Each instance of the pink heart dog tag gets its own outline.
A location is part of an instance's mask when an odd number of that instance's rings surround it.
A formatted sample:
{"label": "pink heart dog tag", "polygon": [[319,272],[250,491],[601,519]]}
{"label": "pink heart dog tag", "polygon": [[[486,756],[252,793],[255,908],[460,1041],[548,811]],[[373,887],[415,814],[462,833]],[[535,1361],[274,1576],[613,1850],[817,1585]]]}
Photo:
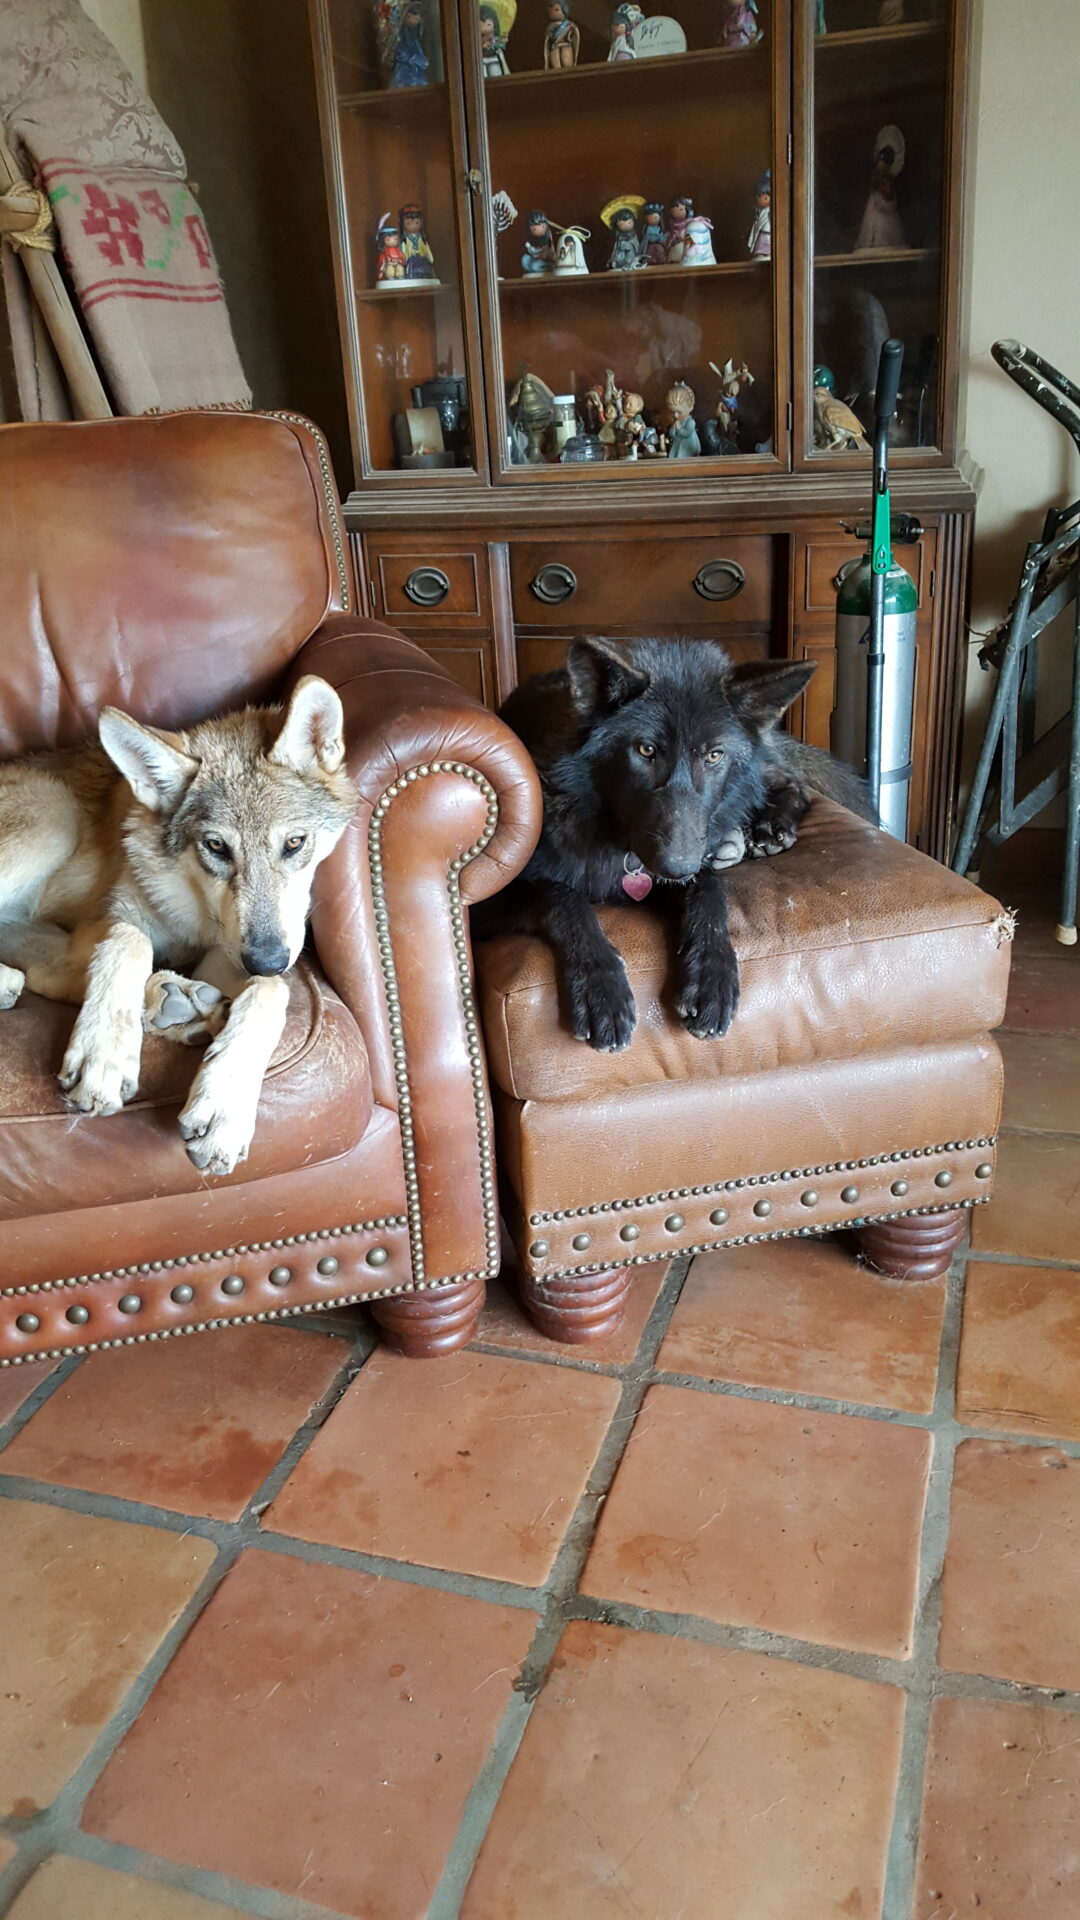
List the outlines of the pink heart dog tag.
{"label": "pink heart dog tag", "polygon": [[642,868],[624,874],[621,883],[622,890],[634,900],[639,901],[645,898],[651,891],[653,884],[652,876]]}

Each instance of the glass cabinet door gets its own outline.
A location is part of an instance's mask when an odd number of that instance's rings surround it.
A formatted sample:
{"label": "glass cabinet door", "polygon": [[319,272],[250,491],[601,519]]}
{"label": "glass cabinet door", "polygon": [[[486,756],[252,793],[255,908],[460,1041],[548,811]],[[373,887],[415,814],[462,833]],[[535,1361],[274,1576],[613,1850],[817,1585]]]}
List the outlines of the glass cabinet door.
{"label": "glass cabinet door", "polygon": [[807,257],[795,266],[806,300],[803,365],[797,371],[802,452],[809,461],[869,458],[865,443],[872,435],[874,389],[881,343],[892,335],[904,343],[900,399],[890,438],[897,451],[919,449],[921,458],[945,446],[943,368],[946,363],[946,259],[956,189],[946,164],[949,147],[952,0],[802,0],[802,43],[795,66],[805,85],[803,129],[809,217],[803,224]]}
{"label": "glass cabinet door", "polygon": [[339,253],[359,482],[372,475],[402,474],[413,484],[477,471],[472,395],[479,392],[475,313],[470,209],[463,182],[465,169],[459,88],[448,80],[460,63],[452,0],[316,0],[315,21],[323,39],[323,70],[333,97],[323,102],[337,178]]}
{"label": "glass cabinet door", "polygon": [[789,24],[786,0],[672,0],[672,15],[610,0],[464,0],[484,213],[487,305],[495,351],[491,378],[493,459],[506,479],[566,479],[576,472],[656,473],[658,459],[706,461],[710,472],[754,470],[788,461],[786,339],[778,352],[778,312],[786,312],[788,206],[786,155],[777,167],[777,122],[786,124]]}

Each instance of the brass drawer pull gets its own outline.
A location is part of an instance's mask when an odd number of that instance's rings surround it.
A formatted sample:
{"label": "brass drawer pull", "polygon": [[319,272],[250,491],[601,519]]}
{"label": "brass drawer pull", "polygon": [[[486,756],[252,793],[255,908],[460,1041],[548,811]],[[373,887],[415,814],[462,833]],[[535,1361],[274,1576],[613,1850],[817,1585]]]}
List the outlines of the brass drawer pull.
{"label": "brass drawer pull", "polygon": [[573,596],[577,589],[577,578],[571,569],[561,563],[548,563],[541,567],[531,583],[531,590],[538,599],[548,605],[559,605]]}
{"label": "brass drawer pull", "polygon": [[450,593],[451,587],[450,579],[444,571],[434,566],[424,566],[416,569],[405,579],[404,592],[413,603],[422,608],[433,608],[442,603]]}
{"label": "brass drawer pull", "polygon": [[724,601],[737,595],[745,585],[745,570],[737,563],[730,560],[715,560],[707,563],[700,568],[693,581],[694,590],[708,601],[715,602]]}

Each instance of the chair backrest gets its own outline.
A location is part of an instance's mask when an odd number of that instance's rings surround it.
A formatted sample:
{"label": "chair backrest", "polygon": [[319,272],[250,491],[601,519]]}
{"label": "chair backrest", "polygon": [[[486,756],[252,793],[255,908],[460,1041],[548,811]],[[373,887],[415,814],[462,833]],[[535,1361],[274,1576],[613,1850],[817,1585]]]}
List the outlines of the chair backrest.
{"label": "chair backrest", "polygon": [[115,703],[149,723],[180,727],[235,706],[271,698],[287,665],[329,610],[354,610],[355,592],[325,442],[302,417],[192,412],[82,423],[20,424],[0,428],[0,757],[76,742],[94,733],[101,705]]}

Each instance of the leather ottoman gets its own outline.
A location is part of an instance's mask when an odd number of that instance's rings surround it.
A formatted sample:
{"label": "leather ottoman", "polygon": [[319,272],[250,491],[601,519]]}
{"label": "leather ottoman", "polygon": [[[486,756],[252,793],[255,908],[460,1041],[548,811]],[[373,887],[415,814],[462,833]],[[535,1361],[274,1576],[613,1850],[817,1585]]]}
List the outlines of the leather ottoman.
{"label": "leather ottoman", "polygon": [[966,1231],[967,1210],[991,1197],[1003,1070],[990,1030],[1003,1018],[1013,917],[978,888],[829,802],[814,802],[794,848],[772,859],[745,864],[728,875],[732,935],[740,959],[742,998],[730,1032],[718,1042],[691,1038],[669,1008],[674,959],[664,920],[642,905],[603,909],[601,922],[625,959],[639,1014],[633,1042],[622,1054],[600,1054],[573,1039],[561,1015],[553,955],[537,938],[506,936],[477,947],[480,999],[492,1083],[504,1210],[517,1250],[526,1305],[546,1334],[569,1342],[601,1337],[619,1322],[635,1266],[726,1245],[854,1229],[869,1264],[896,1277],[924,1278],[943,1272]]}

